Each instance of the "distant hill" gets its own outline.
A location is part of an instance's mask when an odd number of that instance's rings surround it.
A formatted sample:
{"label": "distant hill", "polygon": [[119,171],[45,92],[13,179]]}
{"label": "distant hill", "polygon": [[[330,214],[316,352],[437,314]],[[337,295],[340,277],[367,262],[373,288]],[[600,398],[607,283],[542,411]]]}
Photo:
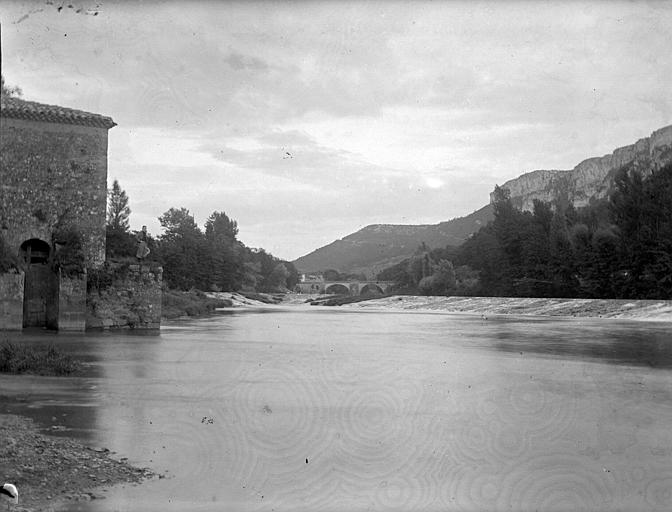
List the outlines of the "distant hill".
{"label": "distant hill", "polygon": [[360,230],[297,259],[293,263],[300,272],[313,272],[328,269],[334,269],[346,273],[363,273],[371,277],[381,270],[401,261],[411,255],[423,242],[431,248],[444,247],[448,245],[458,246],[471,234],[492,219],[492,207],[487,205],[482,208],[466,216],[432,225],[402,225],[380,224],[366,226]]}
{"label": "distant hill", "polygon": [[[347,273],[363,273],[370,276],[411,256],[418,246],[424,242],[431,248],[460,245],[473,233],[493,218],[492,205],[487,205],[469,215],[434,225],[371,225],[297,259],[293,263],[300,272],[311,272],[332,269]],[[513,204],[520,209],[532,210],[535,198],[549,203],[562,197],[579,207],[589,204],[591,200],[605,197],[611,188],[616,171],[627,164],[644,173],[651,172],[672,160],[672,125],[655,131],[648,137],[643,138],[631,145],[619,148],[605,156],[586,159],[571,170],[538,170],[526,173],[503,184],[502,188],[508,188]]]}

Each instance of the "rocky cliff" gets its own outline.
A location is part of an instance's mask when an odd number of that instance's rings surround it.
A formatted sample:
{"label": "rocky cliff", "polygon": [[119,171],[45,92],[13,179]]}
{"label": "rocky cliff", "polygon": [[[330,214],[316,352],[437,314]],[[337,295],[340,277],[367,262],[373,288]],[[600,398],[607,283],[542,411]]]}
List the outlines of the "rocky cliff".
{"label": "rocky cliff", "polygon": [[[410,256],[422,242],[433,248],[460,244],[494,217],[490,204],[467,216],[435,225],[372,225],[301,257],[293,262],[298,269],[305,272],[319,271],[331,268],[344,272],[362,273],[374,275],[381,270]],[[632,165],[644,174],[672,161],[672,125],[660,129],[631,145],[620,148],[608,155],[586,159],[571,170],[538,170],[526,173],[503,184],[502,187],[510,191],[514,205],[521,209],[532,210],[535,198],[550,203],[562,197],[573,202],[576,207],[586,206],[592,199],[605,197],[612,186],[616,171],[625,165]]]}
{"label": "rocky cliff", "polygon": [[[502,188],[508,189],[514,205],[524,210],[532,210],[534,199],[550,202],[564,196],[577,207],[585,206],[593,199],[598,199],[606,196],[613,183],[615,172],[624,165],[630,165],[644,173],[672,161],[672,124],[652,133],[650,137],[640,139],[634,144],[619,148],[610,154],[600,157],[595,157],[584,160],[571,170],[538,170],[526,173],[503,184]],[[494,198],[491,193],[491,203]]]}

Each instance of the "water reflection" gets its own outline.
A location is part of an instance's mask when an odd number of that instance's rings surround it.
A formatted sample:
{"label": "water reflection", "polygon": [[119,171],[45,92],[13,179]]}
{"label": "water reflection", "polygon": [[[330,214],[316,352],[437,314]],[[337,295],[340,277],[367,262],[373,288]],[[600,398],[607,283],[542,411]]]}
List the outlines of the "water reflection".
{"label": "water reflection", "polygon": [[610,322],[606,321],[562,322],[555,320],[543,320],[529,321],[514,320],[498,322],[498,328],[493,331],[497,349],[506,352],[532,353],[543,356],[593,361],[619,365],[630,365],[664,369],[672,368],[672,333],[669,325],[661,325],[657,323]]}
{"label": "water reflection", "polygon": [[411,313],[400,314],[332,310],[271,308],[254,311],[226,312],[209,319],[170,321],[156,338],[105,333],[34,339],[33,343],[57,343],[90,363],[89,374],[73,379],[15,378],[0,376],[1,393],[25,399],[19,406],[47,423],[65,413],[67,425],[95,446],[104,446],[140,465],[170,476],[138,486],[117,489],[105,500],[79,504],[81,510],[101,512],[141,510],[275,511],[350,510],[670,510],[662,489],[671,481],[672,419],[669,391],[672,385],[671,360],[668,331],[659,325],[600,321],[519,319]]}

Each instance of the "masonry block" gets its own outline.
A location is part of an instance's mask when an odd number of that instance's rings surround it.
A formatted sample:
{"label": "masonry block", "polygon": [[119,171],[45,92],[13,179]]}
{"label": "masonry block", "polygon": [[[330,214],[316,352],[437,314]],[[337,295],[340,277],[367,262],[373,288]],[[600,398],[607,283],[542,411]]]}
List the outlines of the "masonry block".
{"label": "masonry block", "polygon": [[22,271],[21,273],[6,273],[0,274],[0,330],[21,330],[23,326],[24,275]]}

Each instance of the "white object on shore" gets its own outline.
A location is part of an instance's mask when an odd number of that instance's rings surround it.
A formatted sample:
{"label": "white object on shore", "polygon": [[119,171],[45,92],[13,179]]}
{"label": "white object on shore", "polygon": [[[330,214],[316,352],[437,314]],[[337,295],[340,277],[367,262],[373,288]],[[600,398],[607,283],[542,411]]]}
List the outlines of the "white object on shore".
{"label": "white object on shore", "polygon": [[12,503],[15,505],[18,505],[18,491],[15,485],[9,483],[5,483],[0,489],[0,496],[8,502],[8,510],[9,508],[9,504]]}

